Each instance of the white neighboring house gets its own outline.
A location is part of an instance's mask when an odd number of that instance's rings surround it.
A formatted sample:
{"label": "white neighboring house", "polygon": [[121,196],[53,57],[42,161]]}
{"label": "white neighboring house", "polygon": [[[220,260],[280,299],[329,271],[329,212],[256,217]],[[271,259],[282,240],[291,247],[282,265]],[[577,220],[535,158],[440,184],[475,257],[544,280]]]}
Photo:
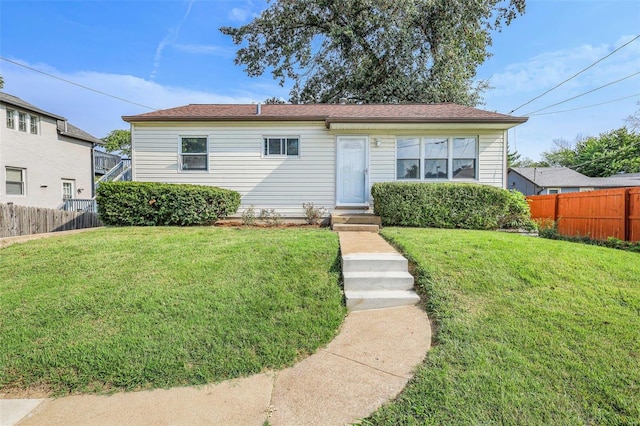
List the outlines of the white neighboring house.
{"label": "white neighboring house", "polygon": [[42,110],[17,97],[0,92],[0,203],[13,203],[18,205],[59,209],[67,198],[89,199],[93,197],[94,180],[93,163],[93,147],[101,141],[67,122],[65,118]]}
{"label": "white neighboring house", "polygon": [[311,202],[330,210],[367,210],[370,202],[370,187],[374,182],[395,181],[420,182],[473,182],[505,188],[507,183],[506,150],[507,130],[526,121],[527,117],[516,117],[453,104],[335,104],[225,105],[195,104],[122,118],[131,124],[133,181],[200,184],[211,185],[238,191],[243,198],[238,215],[246,208],[273,209],[284,216],[299,217],[305,215],[301,204]]}

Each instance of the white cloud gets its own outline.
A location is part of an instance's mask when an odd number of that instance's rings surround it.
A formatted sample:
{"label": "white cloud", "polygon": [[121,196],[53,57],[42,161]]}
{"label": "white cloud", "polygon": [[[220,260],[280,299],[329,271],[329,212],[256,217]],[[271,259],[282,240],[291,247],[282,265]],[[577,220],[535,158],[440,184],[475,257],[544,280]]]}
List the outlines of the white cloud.
{"label": "white cloud", "polygon": [[235,50],[231,48],[226,48],[214,45],[194,44],[173,44],[172,48],[186,53],[195,54],[200,54],[218,56],[229,57],[233,57],[235,53]]}
{"label": "white cloud", "polygon": [[229,19],[235,22],[243,23],[252,15],[251,11],[247,8],[232,8],[228,15]]}
{"label": "white cloud", "polygon": [[[63,116],[75,125],[97,137],[104,137],[110,130],[129,127],[120,117],[124,115],[133,115],[150,111],[149,109],[91,91],[3,61],[1,71],[5,84],[3,91],[16,96],[46,111]],[[99,91],[146,106],[162,109],[175,107],[192,103],[248,103],[268,97],[269,91],[244,92],[230,95],[194,90],[173,86],[166,86],[136,76],[85,71],[63,73],[50,66],[42,65],[33,66],[22,61],[17,61],[33,68],[39,69],[56,76]]]}
{"label": "white cloud", "polygon": [[165,36],[157,46],[156,51],[154,58],[153,68],[149,78],[154,81],[156,75],[159,68],[163,50],[168,46],[173,44],[176,41],[182,26],[187,19],[190,13],[195,0],[191,0],[188,5],[185,13],[182,18],[178,24],[175,28],[170,28]]}

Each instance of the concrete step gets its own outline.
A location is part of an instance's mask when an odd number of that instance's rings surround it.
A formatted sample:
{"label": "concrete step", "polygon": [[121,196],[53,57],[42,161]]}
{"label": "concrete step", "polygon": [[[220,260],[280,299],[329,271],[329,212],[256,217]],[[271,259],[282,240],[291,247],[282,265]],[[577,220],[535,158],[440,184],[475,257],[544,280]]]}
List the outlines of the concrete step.
{"label": "concrete step", "polygon": [[356,253],[354,254],[347,254],[342,256],[342,269],[343,273],[354,272],[399,272],[408,271],[408,260],[398,253]]}
{"label": "concrete step", "polygon": [[406,271],[374,272],[343,272],[344,290],[409,290],[413,289],[414,279],[412,275]]}
{"label": "concrete step", "polygon": [[334,231],[341,232],[351,231],[354,232],[371,232],[375,233],[379,232],[379,226],[371,224],[346,224],[338,223],[331,226]]}
{"label": "concrete step", "polygon": [[331,214],[331,225],[338,224],[369,224],[381,226],[381,217],[370,214]]}
{"label": "concrete step", "polygon": [[379,290],[375,291],[345,291],[347,308],[351,311],[375,309],[409,305],[414,305],[419,301],[419,297],[413,290]]}

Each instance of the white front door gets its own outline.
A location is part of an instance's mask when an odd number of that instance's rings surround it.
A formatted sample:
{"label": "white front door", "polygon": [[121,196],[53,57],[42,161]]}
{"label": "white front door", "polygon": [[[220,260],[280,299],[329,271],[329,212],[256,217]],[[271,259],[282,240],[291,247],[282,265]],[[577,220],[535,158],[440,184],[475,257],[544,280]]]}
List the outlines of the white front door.
{"label": "white front door", "polygon": [[368,141],[366,136],[339,136],[337,139],[337,180],[336,189],[337,205],[361,205],[366,203],[368,198],[366,189],[367,187],[367,149]]}

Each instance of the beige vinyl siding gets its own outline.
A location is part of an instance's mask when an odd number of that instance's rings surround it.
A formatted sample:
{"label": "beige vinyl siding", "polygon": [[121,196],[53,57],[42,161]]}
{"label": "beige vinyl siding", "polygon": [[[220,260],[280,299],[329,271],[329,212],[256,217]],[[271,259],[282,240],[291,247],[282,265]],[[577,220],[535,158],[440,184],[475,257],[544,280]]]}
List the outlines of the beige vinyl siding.
{"label": "beige vinyl siding", "polygon": [[495,133],[479,133],[479,182],[485,184],[501,188],[505,186],[503,180],[505,178],[504,149],[505,142],[504,139],[504,132],[500,132],[496,131]]}
{"label": "beige vinyl siding", "polygon": [[[302,203],[310,202],[331,209],[335,208],[336,168],[336,137],[354,135],[367,136],[369,141],[368,178],[369,187],[377,182],[394,181],[396,176],[396,137],[401,136],[479,136],[478,165],[479,183],[502,187],[504,174],[504,132],[500,130],[479,130],[441,129],[424,131],[389,129],[370,131],[362,130],[328,130],[322,122],[275,123],[271,122],[252,123],[139,123],[132,125],[134,145],[133,158],[134,180],[176,183],[186,183],[210,185],[236,190],[242,195],[242,203],[238,215],[253,204],[258,214],[260,209],[273,209],[284,216],[303,217]],[[183,172],[178,170],[180,136],[207,136],[209,152],[209,171]],[[300,157],[263,157],[263,136],[299,136]]]}
{"label": "beige vinyl siding", "polygon": [[[256,210],[273,208],[280,215],[298,217],[303,216],[302,204],[309,202],[332,209],[335,204],[335,137],[328,133],[323,123],[298,123],[294,125],[267,123],[244,124],[224,123],[208,123],[189,125],[152,125],[134,124],[134,180],[211,185],[239,191],[243,199],[238,214],[254,204]],[[209,170],[205,172],[178,171],[178,149],[181,136],[208,136]],[[263,140],[264,136],[299,136],[300,157],[263,157]]]}

